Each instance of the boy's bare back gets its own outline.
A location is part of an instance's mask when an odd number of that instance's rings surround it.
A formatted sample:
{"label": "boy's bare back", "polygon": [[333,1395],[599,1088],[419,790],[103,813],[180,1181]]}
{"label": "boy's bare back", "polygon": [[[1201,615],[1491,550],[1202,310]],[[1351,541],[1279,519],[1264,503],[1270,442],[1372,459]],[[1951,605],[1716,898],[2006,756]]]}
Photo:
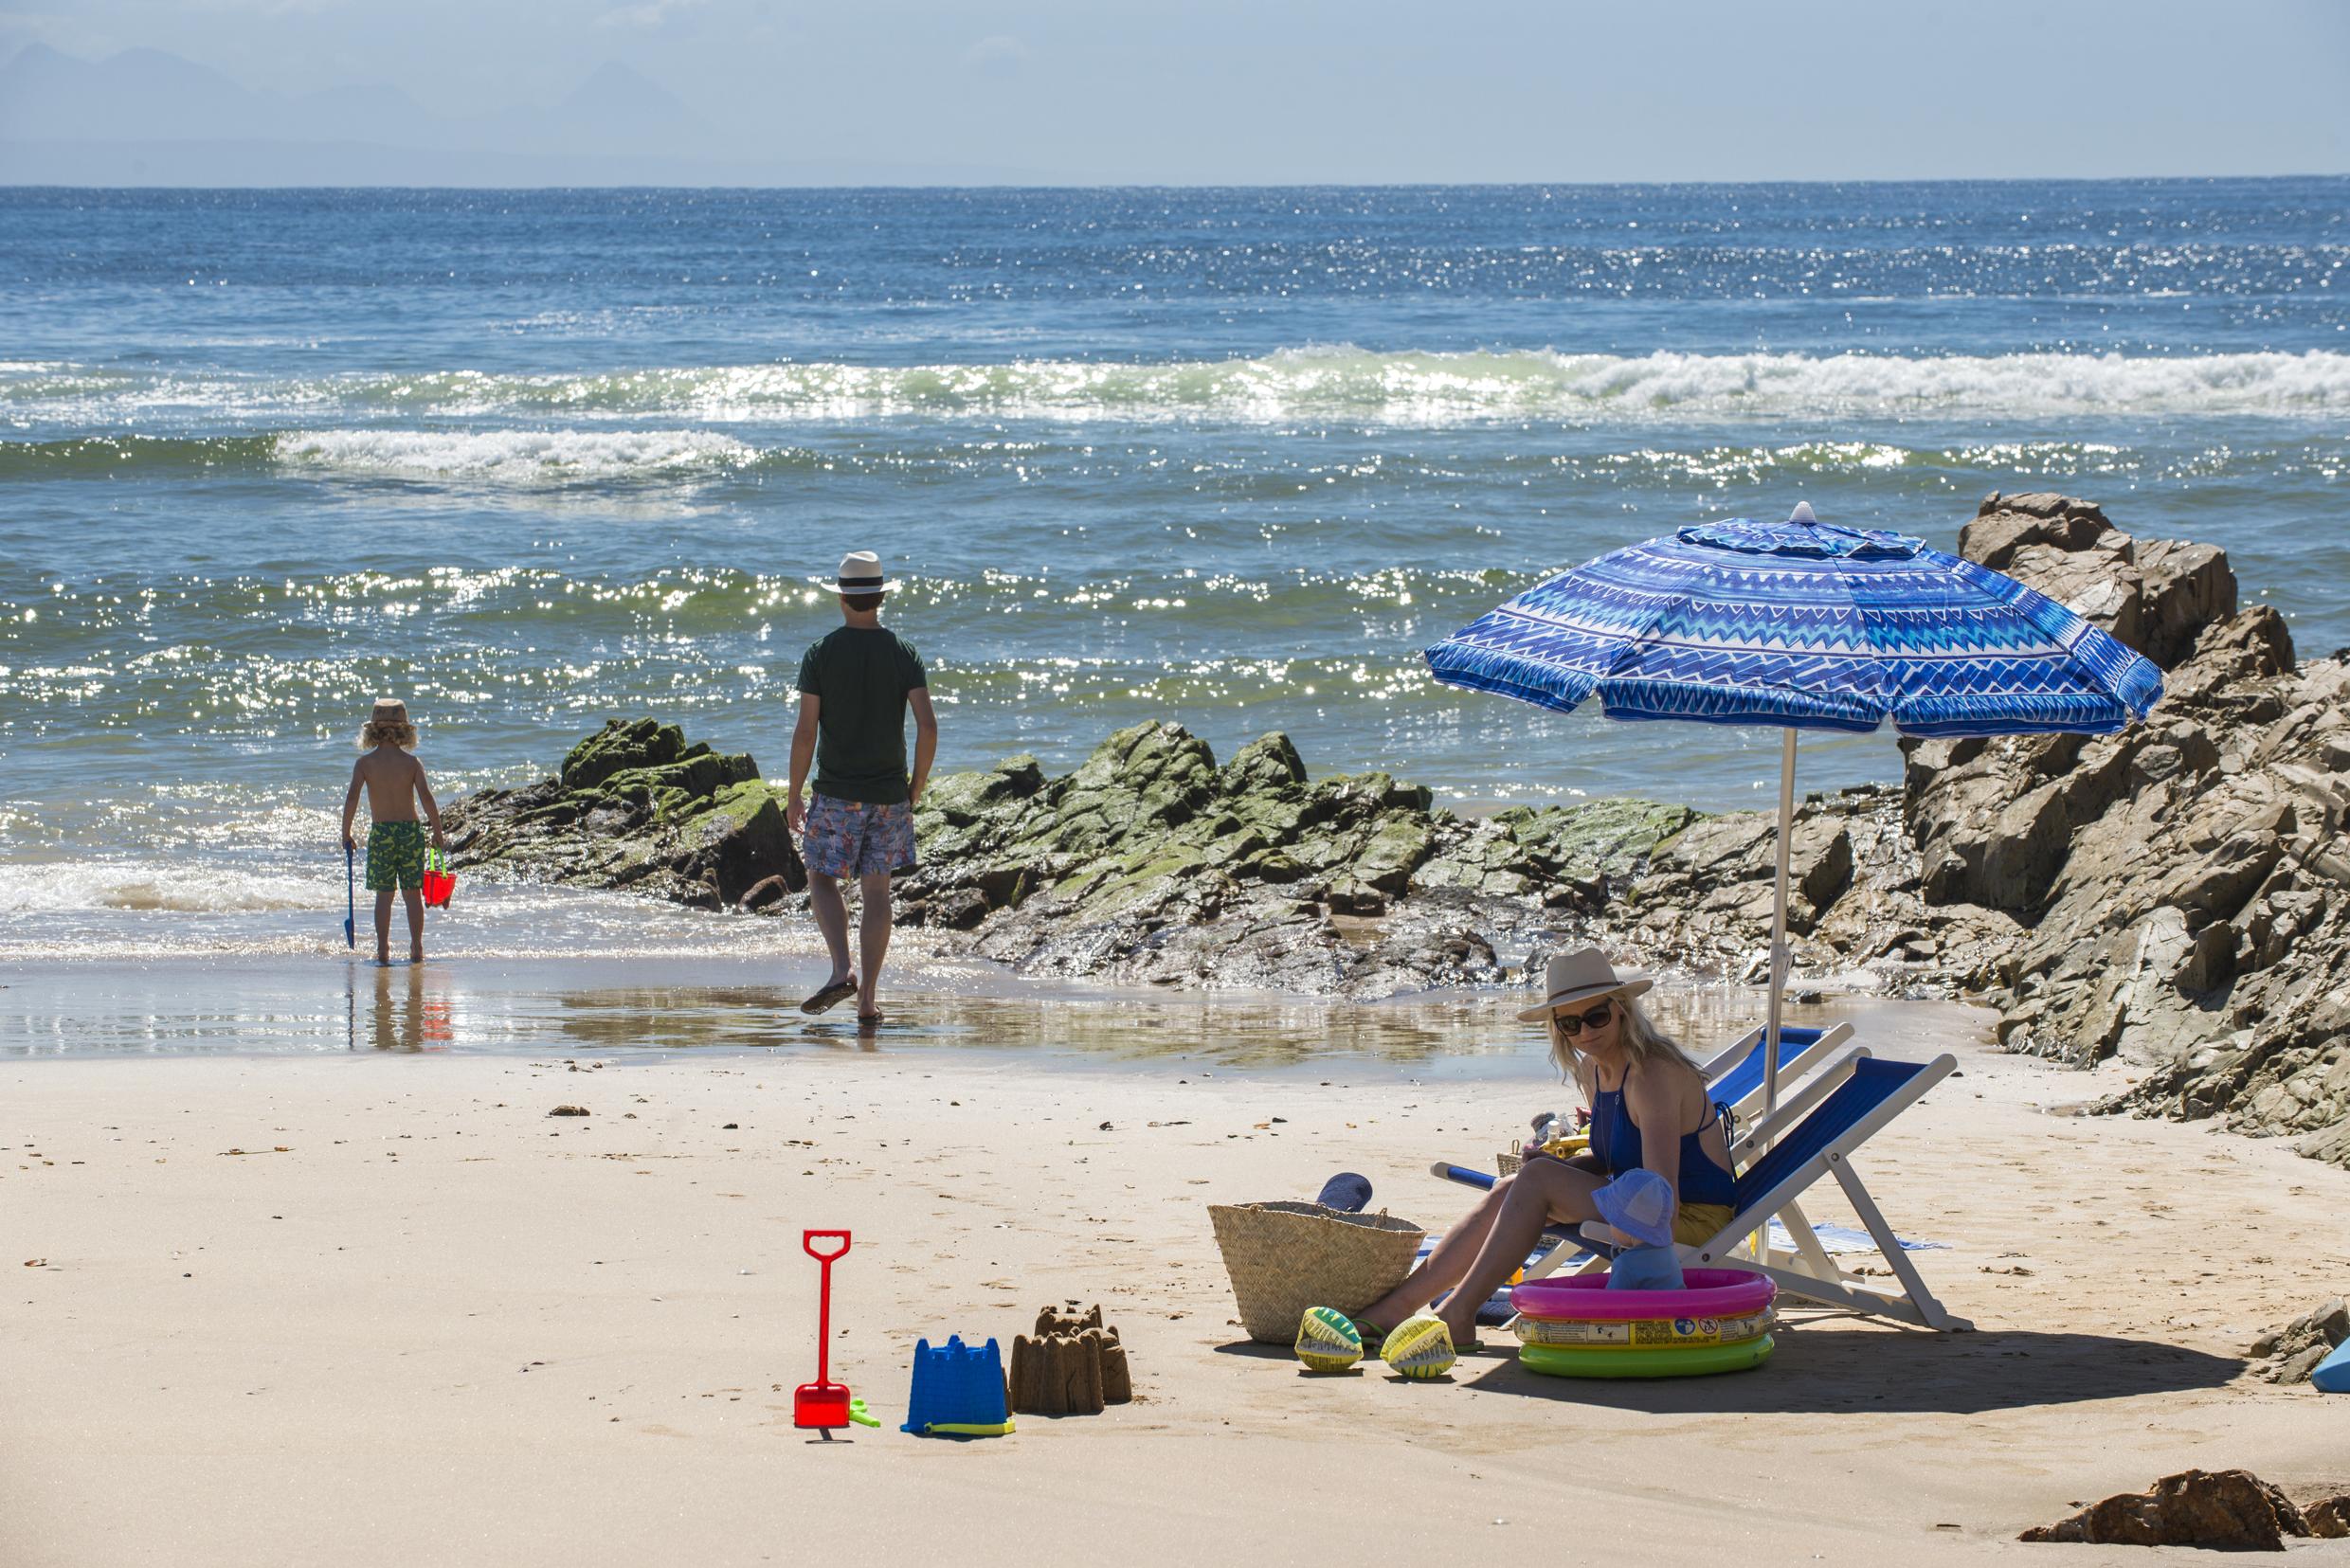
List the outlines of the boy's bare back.
{"label": "boy's bare back", "polygon": [[419,820],[418,798],[425,790],[424,766],[413,755],[392,745],[381,745],[360,755],[354,765],[352,782],[354,788],[365,785],[371,821],[380,822]]}

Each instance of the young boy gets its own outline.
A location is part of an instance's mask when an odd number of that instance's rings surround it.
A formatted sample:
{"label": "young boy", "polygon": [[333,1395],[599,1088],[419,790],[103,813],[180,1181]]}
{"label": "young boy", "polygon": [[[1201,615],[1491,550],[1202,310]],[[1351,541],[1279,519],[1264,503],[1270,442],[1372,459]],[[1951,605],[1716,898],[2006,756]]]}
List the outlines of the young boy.
{"label": "young boy", "polygon": [[376,963],[388,965],[391,904],[395,889],[404,895],[413,963],[424,962],[422,880],[426,838],[416,813],[419,802],[429,823],[432,846],[446,848],[438,808],[421,764],[410,754],[418,737],[402,701],[378,697],[357,742],[363,752],[354,765],[343,810],[342,841],[348,855],[356,849],[352,828],[363,786],[367,793],[372,823],[367,845],[366,887],[375,893]]}

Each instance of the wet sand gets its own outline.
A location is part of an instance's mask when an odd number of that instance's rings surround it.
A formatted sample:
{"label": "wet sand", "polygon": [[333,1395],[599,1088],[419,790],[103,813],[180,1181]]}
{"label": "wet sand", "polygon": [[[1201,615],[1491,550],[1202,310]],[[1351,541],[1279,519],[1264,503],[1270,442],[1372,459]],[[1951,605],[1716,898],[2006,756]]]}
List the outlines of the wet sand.
{"label": "wet sand", "polygon": [[[1916,1255],[1929,1281],[1979,1332],[1941,1337],[1796,1309],[1767,1367],[1731,1378],[1620,1386],[1540,1379],[1491,1355],[1427,1386],[1371,1373],[1320,1380],[1242,1336],[1205,1216],[1208,1202],[1308,1196],[1332,1169],[1363,1170],[1391,1211],[1440,1227],[1466,1196],[1425,1176],[1432,1157],[1479,1162],[1561,1090],[1513,1033],[1484,1060],[1428,1045],[1488,1036],[1500,1002],[1344,1011],[1199,1008],[1167,1054],[1083,1043],[1168,1031],[1187,1003],[1064,1005],[967,998],[963,1017],[981,1033],[1028,1010],[1058,1046],[983,1051],[918,1037],[856,1049],[352,1053],[0,1061],[0,1227],[10,1295],[0,1327],[0,1559],[13,1564],[807,1562],[888,1555],[993,1562],[1136,1552],[1172,1562],[1419,1561],[1566,1550],[1578,1529],[1636,1531],[1639,1561],[1926,1559],[2022,1553],[2016,1530],[2187,1465],[2249,1467],[2298,1495],[2350,1486],[2341,1411],[2323,1397],[2241,1379],[2240,1349],[2257,1331],[2350,1285],[2350,1174],[2202,1127],[2052,1114],[2118,1083],[1985,1053],[1964,1009],[1880,1005],[1862,1023],[1882,1054],[1956,1049],[1963,1069],[1855,1162],[1904,1233],[1950,1244]],[[916,1335],[1010,1336],[1060,1298],[1100,1301],[1131,1347],[1140,1398],[1095,1418],[1027,1419],[1010,1439],[954,1446],[898,1434]],[[837,1271],[835,1371],[894,1428],[815,1444],[790,1427],[790,1389],[813,1375],[815,1266],[797,1252],[805,1226],[851,1227],[857,1247]],[[2145,1561],[2125,1549],[2066,1548],[2066,1561]],[[2350,1559],[2350,1542],[2319,1542],[2308,1560]],[[1232,1049],[1288,1031],[1285,1053]]]}

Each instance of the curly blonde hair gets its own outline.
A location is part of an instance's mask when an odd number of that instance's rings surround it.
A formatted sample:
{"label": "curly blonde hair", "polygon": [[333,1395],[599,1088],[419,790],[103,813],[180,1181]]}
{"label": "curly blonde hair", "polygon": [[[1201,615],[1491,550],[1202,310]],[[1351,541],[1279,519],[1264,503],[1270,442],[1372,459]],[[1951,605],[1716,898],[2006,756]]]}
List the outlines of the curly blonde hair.
{"label": "curly blonde hair", "polygon": [[417,743],[417,731],[407,713],[404,703],[396,699],[378,698],[357,739],[357,748],[364,751],[388,744],[403,749],[413,749]]}

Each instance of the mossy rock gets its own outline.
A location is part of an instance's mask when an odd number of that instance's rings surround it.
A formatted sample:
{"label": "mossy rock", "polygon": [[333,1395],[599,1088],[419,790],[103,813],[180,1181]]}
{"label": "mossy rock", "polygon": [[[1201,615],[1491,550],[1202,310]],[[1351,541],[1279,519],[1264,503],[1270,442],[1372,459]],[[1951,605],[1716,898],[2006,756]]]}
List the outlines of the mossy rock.
{"label": "mossy rock", "polygon": [[665,766],[680,759],[688,749],[681,728],[646,717],[634,720],[611,719],[601,730],[584,739],[568,753],[558,775],[564,784],[570,789],[592,788],[618,772]]}

